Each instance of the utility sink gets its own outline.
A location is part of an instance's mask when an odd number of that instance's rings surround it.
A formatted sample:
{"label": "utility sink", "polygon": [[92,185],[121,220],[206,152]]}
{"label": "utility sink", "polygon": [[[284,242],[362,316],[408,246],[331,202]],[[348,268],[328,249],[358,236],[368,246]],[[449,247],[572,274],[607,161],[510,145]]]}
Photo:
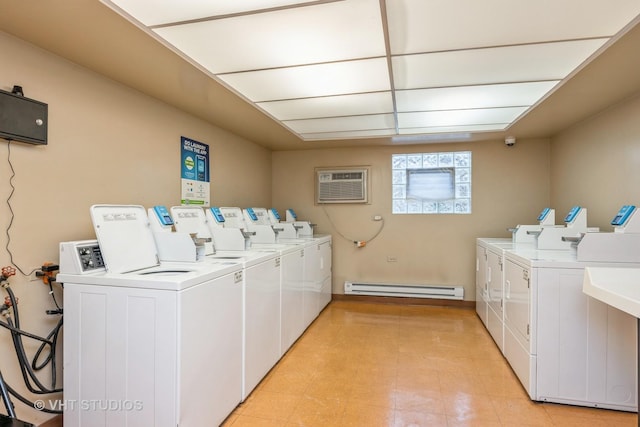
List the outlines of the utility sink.
{"label": "utility sink", "polygon": [[640,268],[617,268],[595,267],[586,267],[583,284],[583,292],[588,295],[635,317],[640,319]]}

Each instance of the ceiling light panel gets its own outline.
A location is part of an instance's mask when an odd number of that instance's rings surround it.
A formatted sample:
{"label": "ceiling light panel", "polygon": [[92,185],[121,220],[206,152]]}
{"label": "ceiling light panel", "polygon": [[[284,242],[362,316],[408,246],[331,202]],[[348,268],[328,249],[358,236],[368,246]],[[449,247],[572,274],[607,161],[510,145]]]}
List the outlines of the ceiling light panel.
{"label": "ceiling light panel", "polygon": [[436,53],[396,56],[392,58],[395,88],[399,89],[441,87],[513,82],[519,82],[563,79],[605,43],[606,39],[587,40],[468,50]]}
{"label": "ceiling light panel", "polygon": [[392,55],[400,54],[454,50],[461,49],[597,37],[611,37],[640,14],[640,2],[636,0],[610,0],[606,1],[558,0],[517,1],[509,0],[459,0],[455,1],[441,0],[387,0],[387,12]]}
{"label": "ceiling light panel", "polygon": [[547,81],[545,82],[536,82],[505,84],[425,89],[401,90],[396,92],[397,109],[400,112],[484,108],[513,106],[529,106],[535,103],[556,85],[560,81]]}
{"label": "ceiling light panel", "polygon": [[337,132],[317,133],[310,133],[301,135],[306,141],[315,140],[340,139],[362,138],[373,137],[390,136],[395,135],[395,129],[382,129],[378,130],[354,131]]}
{"label": "ceiling light panel", "polygon": [[455,126],[478,125],[501,123],[510,123],[525,111],[528,107],[510,107],[506,108],[480,109],[422,112],[398,113],[398,124],[399,128],[412,128],[442,126]]}
{"label": "ceiling light panel", "polygon": [[221,75],[220,79],[252,101],[257,102],[273,100],[280,100],[359,93],[383,91],[390,91],[390,83],[387,65],[385,58],[371,59],[305,66]]}
{"label": "ceiling light panel", "polygon": [[355,131],[378,129],[395,129],[395,123],[393,114],[380,114],[376,115],[356,116],[345,117],[285,121],[284,124],[296,132],[302,134],[326,132]]}
{"label": "ceiling light panel", "polygon": [[393,143],[419,143],[423,142],[428,143],[434,142],[457,141],[462,141],[470,139],[472,135],[468,132],[453,132],[449,133],[444,133],[430,134],[416,135],[396,136],[391,139]]}
{"label": "ceiling light panel", "polygon": [[425,134],[450,133],[453,132],[479,132],[502,131],[510,124],[508,123],[491,123],[493,124],[471,125],[447,126],[418,127],[416,128],[399,128],[399,135]]}
{"label": "ceiling light panel", "polygon": [[279,120],[288,120],[312,118],[344,116],[384,113],[393,113],[393,103],[391,92],[377,92],[375,93],[370,93],[324,97],[299,99],[283,101],[278,101],[258,103],[258,106]]}
{"label": "ceiling light panel", "polygon": [[179,50],[214,74],[339,61],[357,58],[385,57],[386,53],[378,0],[348,0],[337,2],[236,17],[154,29],[153,31]]}
{"label": "ceiling light panel", "polygon": [[302,6],[309,3],[317,3],[317,0],[247,0],[239,1],[217,0],[183,0],[179,1],[171,0],[116,0],[110,1],[102,0],[105,4],[119,8],[135,18],[146,26],[152,26],[198,19],[236,14],[295,5]]}

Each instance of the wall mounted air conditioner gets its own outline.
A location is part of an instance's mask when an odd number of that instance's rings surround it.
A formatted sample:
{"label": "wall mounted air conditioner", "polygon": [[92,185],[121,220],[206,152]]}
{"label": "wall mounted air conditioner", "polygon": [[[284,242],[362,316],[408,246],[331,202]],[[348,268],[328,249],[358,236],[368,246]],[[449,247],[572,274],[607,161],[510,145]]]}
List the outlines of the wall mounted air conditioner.
{"label": "wall mounted air conditioner", "polygon": [[316,204],[353,203],[368,203],[368,168],[364,167],[356,168],[316,168]]}

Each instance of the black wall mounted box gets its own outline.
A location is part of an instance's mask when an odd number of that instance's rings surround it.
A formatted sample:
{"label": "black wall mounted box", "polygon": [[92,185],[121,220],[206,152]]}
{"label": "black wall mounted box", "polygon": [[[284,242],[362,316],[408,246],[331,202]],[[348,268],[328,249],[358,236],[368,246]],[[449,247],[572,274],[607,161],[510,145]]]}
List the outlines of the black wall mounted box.
{"label": "black wall mounted box", "polygon": [[8,92],[0,90],[0,138],[35,144],[39,144],[43,145],[47,144],[48,105],[38,101]]}

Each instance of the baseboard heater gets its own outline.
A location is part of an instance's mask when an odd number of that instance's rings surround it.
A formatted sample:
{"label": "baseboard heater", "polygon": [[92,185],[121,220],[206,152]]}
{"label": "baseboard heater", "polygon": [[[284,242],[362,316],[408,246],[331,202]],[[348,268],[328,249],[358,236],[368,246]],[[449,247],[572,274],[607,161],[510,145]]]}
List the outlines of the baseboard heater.
{"label": "baseboard heater", "polygon": [[344,286],[345,294],[350,295],[384,296],[393,297],[402,297],[425,298],[463,300],[464,289],[462,286],[426,285],[393,284],[389,283],[357,283],[345,281]]}

